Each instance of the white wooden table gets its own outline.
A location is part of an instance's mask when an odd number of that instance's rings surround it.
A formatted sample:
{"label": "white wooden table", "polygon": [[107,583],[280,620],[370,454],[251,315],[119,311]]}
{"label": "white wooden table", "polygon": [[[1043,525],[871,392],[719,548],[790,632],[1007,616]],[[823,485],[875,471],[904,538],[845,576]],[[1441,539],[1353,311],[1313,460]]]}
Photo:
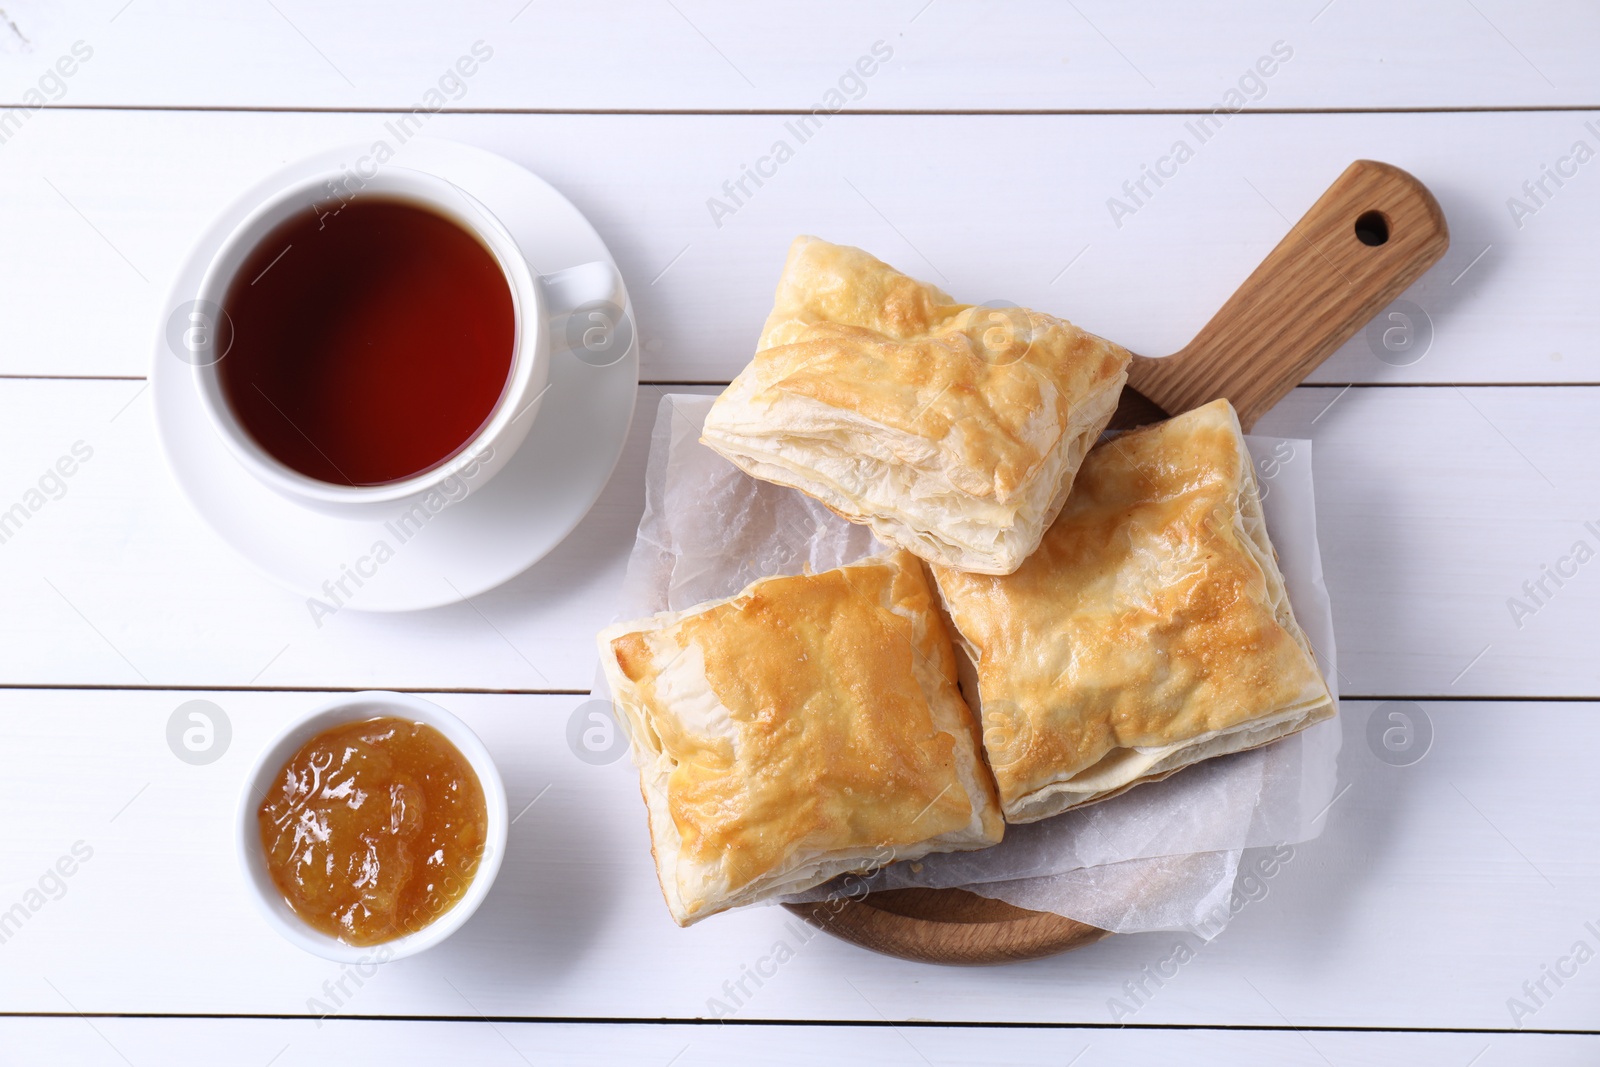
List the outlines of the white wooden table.
{"label": "white wooden table", "polygon": [[[1172,5],[818,1],[779,8],[674,0],[620,4],[117,0],[1,0],[0,175],[0,510],[44,496],[0,546],[0,925],[0,1063],[585,1062],[671,1064],[867,1059],[886,1064],[1203,1062],[1500,1064],[1600,1062],[1600,775],[1600,471],[1600,160],[1600,8],[1574,2],[1318,0]],[[977,970],[920,967],[798,932],[781,909],[749,909],[680,932],[661,905],[627,761],[591,766],[568,750],[565,725],[593,680],[592,634],[610,615],[641,504],[645,436],[661,392],[723,384],[748,356],[789,238],[802,231],[861,246],[962,296],[1041,306],[1150,355],[1178,349],[1346,164],[1363,156],[1402,165],[1434,189],[1452,226],[1452,251],[1407,294],[1419,341],[1398,353],[1358,336],[1262,421],[1261,432],[1314,439],[1320,524],[1344,678],[1342,794],[1327,824],[1209,946],[1120,1021],[1111,1010],[1182,935],[1125,936],[1046,962]],[[619,471],[580,531],[528,573],[468,604],[397,617],[343,612],[318,629],[301,599],[264,581],[200,523],[162,467],[144,381],[168,283],[205,221],[262,173],[330,144],[381,136],[386,121],[424,104],[445,78],[425,132],[496,150],[546,177],[588,214],[619,260],[639,311],[644,380],[635,431]],[[283,721],[334,690],[421,691],[468,719],[495,752],[518,810],[504,869],[484,909],[448,944],[364,978],[290,948],[255,917],[241,889],[228,836],[235,794],[251,757]],[[175,759],[163,732],[175,707],[194,698],[219,704],[233,727],[227,751],[203,767]],[[1432,740],[1404,767],[1378,759],[1368,720],[1398,710]],[[718,1026],[712,1008],[782,941],[795,952]],[[1135,202],[1124,189],[1184,139],[1194,155]],[[843,108],[801,145],[786,128],[842,87]],[[1241,87],[1243,105],[1200,145],[1188,126]],[[93,455],[59,483],[45,476],[79,441]],[[749,165],[771,173],[733,203],[724,189]],[[468,77],[445,77],[477,41],[493,53]],[[794,157],[762,164],[783,138]]]}

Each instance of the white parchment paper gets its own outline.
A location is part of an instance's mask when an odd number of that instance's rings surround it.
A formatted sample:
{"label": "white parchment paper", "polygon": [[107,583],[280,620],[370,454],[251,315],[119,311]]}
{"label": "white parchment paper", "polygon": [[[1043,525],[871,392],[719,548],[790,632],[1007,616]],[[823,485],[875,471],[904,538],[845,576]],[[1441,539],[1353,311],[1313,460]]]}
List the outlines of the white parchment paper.
{"label": "white parchment paper", "polygon": [[[1028,825],[1010,826],[1002,844],[977,852],[941,854],[887,867],[866,880],[870,888],[959,887],[1035,910],[1047,910],[1119,933],[1181,928],[1210,938],[1224,925],[1242,848],[1297,843],[1317,836],[1333,795],[1340,730],[1333,719],[1255,751],[1216,758],[1104,802]],[[732,595],[760,577],[826,570],[884,549],[865,527],[844,522],[809,496],[751,478],[697,441],[713,397],[670,393],[660,403],[648,461],[645,509],[629,564],[618,619],[632,619]],[[1313,645],[1328,683],[1337,698],[1332,621],[1316,537],[1310,442],[1250,436],[1247,440],[1257,468],[1268,527],[1298,620]],[[836,890],[826,885],[789,899],[820,900]]]}

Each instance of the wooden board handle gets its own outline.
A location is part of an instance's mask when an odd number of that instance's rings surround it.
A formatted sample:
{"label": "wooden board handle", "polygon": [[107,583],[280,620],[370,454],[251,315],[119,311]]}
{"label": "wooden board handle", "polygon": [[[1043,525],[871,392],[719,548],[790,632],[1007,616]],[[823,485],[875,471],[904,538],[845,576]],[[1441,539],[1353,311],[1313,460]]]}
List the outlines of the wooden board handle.
{"label": "wooden board handle", "polygon": [[1223,396],[1232,401],[1246,429],[1441,257],[1449,245],[1448,227],[1439,205],[1427,188],[1407,172],[1384,163],[1361,159],[1349,166],[1188,345],[1172,356],[1154,359],[1135,355],[1128,383],[1173,415]]}

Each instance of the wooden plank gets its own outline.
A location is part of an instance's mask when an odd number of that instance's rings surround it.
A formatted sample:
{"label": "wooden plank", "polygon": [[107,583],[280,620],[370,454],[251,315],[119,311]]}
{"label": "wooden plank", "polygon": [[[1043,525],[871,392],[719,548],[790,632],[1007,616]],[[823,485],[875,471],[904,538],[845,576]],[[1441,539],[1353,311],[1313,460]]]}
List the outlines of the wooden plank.
{"label": "wooden plank", "polygon": [[[262,578],[203,525],[163,470],[141,382],[0,380],[0,512],[19,502],[41,504],[0,548],[0,684],[539,689],[588,690],[594,677],[593,633],[612,619],[643,502],[644,457],[662,387],[644,387],[629,448],[595,510],[562,546],[524,575],[466,605],[393,616],[346,611],[315,619],[305,599]],[[1320,534],[1337,628],[1341,686],[1350,695],[1600,696],[1600,666],[1589,653],[1600,593],[1600,565],[1572,562],[1577,541],[1600,550],[1600,481],[1590,457],[1596,448],[1593,388],[1298,389],[1260,422],[1260,433],[1314,439]],[[94,455],[59,485],[45,473],[80,440]],[[1545,566],[1577,570],[1558,587],[1543,575]],[[48,495],[27,497],[43,478]]]}
{"label": "wooden plank", "polygon": [[1583,441],[1600,390],[1556,388],[1325,389],[1299,389],[1257,424],[1259,434],[1313,439],[1319,538],[1334,613],[1343,692],[1372,695],[1586,695],[1600,691],[1600,666],[1579,649],[1593,638],[1600,586],[1583,562],[1600,551],[1600,482]]}
{"label": "wooden plank", "polygon": [[1571,1035],[1189,1030],[1180,1031],[1118,1030],[1072,1031],[1002,1028],[785,1026],[727,1027],[674,1024],[631,1026],[497,1022],[341,1022],[318,1029],[312,1021],[268,1019],[94,1019],[0,1018],[0,1040],[23,1062],[113,1067],[162,1061],[178,1036],[190,1060],[220,1067],[290,1067],[341,1062],[381,1062],[399,1067],[455,1062],[491,1065],[557,1062],[582,1065],[671,1063],[682,1067],[743,1062],[807,1067],[823,1057],[850,1062],[865,1058],[888,1067],[983,1063],[1019,1067],[1092,1067],[1131,1062],[1269,1062],[1286,1067],[1409,1067],[1417,1063],[1469,1063],[1489,1067],[1535,1062],[1552,1067],[1591,1065],[1597,1039]]}
{"label": "wooden plank", "polygon": [[[317,5],[301,0],[223,8],[190,0],[98,0],[61,11],[41,0],[10,0],[0,50],[7,63],[0,100],[21,103],[58,55],[81,39],[93,48],[93,58],[67,80],[59,102],[75,105],[356,108],[413,106],[479,40],[493,57],[459,89],[447,82],[439,101],[466,108],[740,109],[833,106],[879,109],[1211,108],[1225,103],[1272,108],[1591,105],[1600,100],[1600,81],[1590,60],[1600,21],[1585,5],[1551,3],[1520,7],[1506,0],[1385,5],[1372,0],[1205,3],[1168,18],[1104,0],[983,5],[909,0],[865,7],[838,0],[780,4],[759,21],[727,3],[685,0],[669,5],[528,5],[522,0],[443,7],[414,2]],[[845,76],[881,40],[889,61],[859,84]],[[1270,77],[1249,77],[1265,57]]]}
{"label": "wooden plank", "polygon": [[[1406,168],[1436,192],[1450,224],[1452,250],[1402,298],[1421,310],[1347,343],[1312,378],[1321,382],[1600,382],[1600,249],[1571,235],[1600,230],[1600,163],[1574,164],[1576,141],[1600,151],[1600,112],[1235,116],[1200,144],[1187,116],[840,116],[799,143],[784,116],[440,115],[423,129],[499,151],[543,174],[589,215],[619,260],[639,312],[645,380],[727,381],[748,358],[790,239],[803,231],[858,245],[973,302],[1000,298],[1057,312],[1149,356],[1182,348],[1352,159],[1375,158]],[[30,119],[3,147],[0,199],[7,207],[7,255],[0,263],[0,374],[142,376],[166,318],[169,282],[200,230],[240,191],[285,162],[342,142],[394,140],[386,115],[47,111]],[[762,163],[781,139],[794,149],[786,164]],[[1141,170],[1156,165],[1177,172],[1158,188]],[[758,188],[742,171],[758,164],[776,174]],[[1179,139],[1193,146],[1194,157],[1178,167],[1171,155]],[[1577,170],[1557,188],[1543,166]],[[933,168],[932,159],[1004,160]]]}
{"label": "wooden plank", "polygon": [[[656,885],[636,782],[627,760],[591,766],[567,748],[568,719],[582,698],[445,694],[436,698],[480,733],[500,766],[514,810],[534,802],[514,823],[500,880],[475,918],[444,946],[354,980],[282,941],[257,917],[240,886],[230,839],[235,801],[251,758],[286,719],[323,698],[316,694],[50,690],[0,693],[9,772],[0,779],[0,908],[28,907],[1,945],[0,1000],[10,1012],[220,1013],[548,1017],[899,1020],[1226,1025],[1593,1030],[1600,1028],[1600,964],[1568,962],[1577,941],[1600,945],[1600,864],[1570,844],[1600,834],[1600,809],[1587,760],[1600,740],[1600,704],[1438,702],[1404,708],[1423,758],[1406,767],[1380,760],[1367,737],[1374,704],[1346,703],[1340,793],[1321,839],[1301,845],[1270,876],[1242,886],[1240,910],[1219,939],[1172,963],[1181,934],[1122,935],[1056,959],[996,968],[939,968],[877,956],[816,933],[778,907],[738,911],[681,931],[671,923]],[[190,766],[169,752],[164,731],[174,709],[191,698],[213,700],[231,721],[230,746],[210,765]],[[82,860],[68,878],[43,879],[75,845]],[[1546,966],[1572,972],[1559,988],[1543,975]],[[1544,980],[1546,994],[1535,1005],[1523,985]],[[1510,997],[1525,1001],[1532,1013],[1512,1016]]]}
{"label": "wooden plank", "polygon": [[324,686],[415,686],[490,688],[587,690],[595,677],[594,633],[611,618],[642,508],[645,454],[661,390],[645,387],[626,452],[602,497],[578,530],[534,569],[469,604],[397,615],[344,610],[316,619],[305,597],[278,587],[233,552],[194,512],[167,473],[153,432],[150,398],[142,382],[9,380],[0,383],[7,418],[0,420],[0,456],[17,467],[5,477],[7,509],[25,495],[77,441],[94,453],[56,493],[51,479],[40,508],[0,546],[0,586],[26,593],[0,627],[29,637],[0,656],[8,680],[42,676],[38,653],[54,648],[44,672],[63,684],[189,684],[171,679],[215,674],[214,685],[300,686],[314,673]]}

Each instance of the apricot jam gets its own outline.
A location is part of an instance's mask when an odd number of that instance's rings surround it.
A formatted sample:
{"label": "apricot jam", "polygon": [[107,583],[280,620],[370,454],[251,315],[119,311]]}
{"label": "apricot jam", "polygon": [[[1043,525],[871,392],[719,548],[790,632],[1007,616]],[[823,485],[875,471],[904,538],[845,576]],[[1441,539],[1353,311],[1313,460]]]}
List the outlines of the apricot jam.
{"label": "apricot jam", "polygon": [[339,725],[314,736],[287,762],[257,813],[268,870],[292,910],[313,928],[356,946],[375,945],[418,931],[448,911],[466,891],[482,859],[487,833],[487,810],[481,783],[466,757],[434,727],[397,717],[382,717]]}

